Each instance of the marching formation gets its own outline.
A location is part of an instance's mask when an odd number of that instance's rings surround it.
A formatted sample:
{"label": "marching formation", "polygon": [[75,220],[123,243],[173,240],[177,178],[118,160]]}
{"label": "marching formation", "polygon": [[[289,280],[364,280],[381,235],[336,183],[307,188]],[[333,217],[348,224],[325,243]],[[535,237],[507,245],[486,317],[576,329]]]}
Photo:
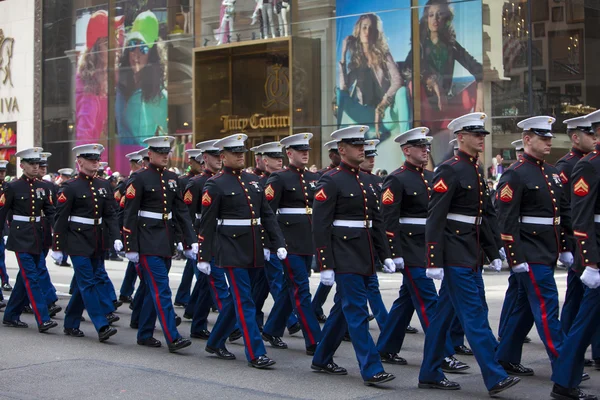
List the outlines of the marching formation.
{"label": "marching formation", "polygon": [[[461,386],[445,377],[471,368],[455,355],[474,355],[490,397],[517,384],[535,371],[521,364],[522,346],[534,324],[545,347],[552,367],[553,399],[597,399],[579,389],[586,363],[600,369],[600,271],[600,149],[596,138],[600,131],[600,111],[565,121],[573,149],[554,166],[544,161],[552,146],[552,117],[538,116],[519,122],[523,140],[513,143],[523,153],[502,175],[494,195],[489,191],[478,156],[484,149],[486,114],[472,113],[455,119],[447,127],[455,133],[455,155],[432,171],[426,170],[432,139],[427,128],[417,127],[394,138],[405,163],[383,179],[372,174],[379,141],[366,139],[368,126],[350,126],[333,132],[327,146],[332,165],[317,173],[308,170],[311,133],[299,133],[253,148],[258,166],[253,173],[245,172],[245,133],[199,143],[188,152],[191,173],[181,177],[167,169],[174,137],[159,136],[146,139],[147,148],[127,155],[132,168],[129,178],[115,187],[98,175],[103,146],[94,143],[73,148],[79,174],[58,186],[41,180],[50,154],[37,147],[17,152],[23,176],[3,185],[0,200],[0,227],[8,229],[6,249],[14,251],[20,268],[8,303],[0,302],[5,327],[28,328],[19,316],[30,307],[40,333],[59,325],[51,318],[61,311],[45,262],[48,253],[60,265],[70,256],[74,271],[72,295],[65,311],[63,333],[78,338],[85,308],[101,343],[117,333],[115,310],[125,302],[131,303],[131,327],[138,330],[137,345],[161,348],[162,342],[153,335],[157,319],[170,353],[192,345],[177,329],[181,321],[173,306],[185,307],[184,317],[192,320],[191,337],[206,340],[206,352],[225,360],[236,360],[225,342],[243,339],[248,366],[263,369],[275,365],[264,344],[285,350],[284,332],[303,334],[311,369],[333,375],[345,375],[349,372],[333,360],[341,341],[351,341],[365,385],[380,385],[396,378],[384,369],[384,364],[407,365],[400,354],[411,317],[415,311],[426,334],[418,388],[457,391]],[[497,337],[490,326],[482,272],[485,265],[499,272],[504,260],[511,269]],[[385,273],[402,273],[403,283],[389,313],[382,300],[376,270],[380,264]],[[129,261],[118,299],[104,266],[108,251],[123,252]],[[173,255],[180,251],[187,259],[181,284],[173,302],[168,276]],[[559,298],[554,273],[558,261],[569,268],[567,296],[559,317]],[[313,260],[320,272],[320,285],[313,298],[310,292],[309,277]],[[335,284],[334,305],[326,317],[322,305]],[[375,319],[381,331],[376,343],[369,331],[369,320]],[[265,321],[263,306],[270,293],[275,302]],[[207,319],[211,309],[220,312],[211,331]],[[593,360],[585,360],[585,352],[591,344]],[[0,178],[7,164],[0,162]],[[433,281],[442,281],[439,293]]]}

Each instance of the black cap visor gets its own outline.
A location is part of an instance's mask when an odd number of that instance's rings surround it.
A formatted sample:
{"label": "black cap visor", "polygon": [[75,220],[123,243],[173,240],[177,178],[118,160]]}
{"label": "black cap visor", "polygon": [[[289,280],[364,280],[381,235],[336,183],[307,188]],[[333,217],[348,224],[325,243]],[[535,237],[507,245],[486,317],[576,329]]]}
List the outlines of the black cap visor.
{"label": "black cap visor", "polygon": [[248,151],[244,146],[235,146],[233,147],[225,147],[224,146],[223,151],[226,151],[234,153],[244,153]]}
{"label": "black cap visor", "polygon": [[159,154],[168,154],[171,150],[171,148],[169,147],[149,147],[149,150]]}
{"label": "black cap visor", "polygon": [[76,157],[80,157],[89,160],[93,161],[97,161],[101,159],[100,154],[90,153],[86,153],[84,154],[80,154]]}
{"label": "black cap visor", "polygon": [[306,144],[303,144],[299,145],[291,145],[287,147],[298,151],[306,151],[311,150],[311,149],[310,145]]}

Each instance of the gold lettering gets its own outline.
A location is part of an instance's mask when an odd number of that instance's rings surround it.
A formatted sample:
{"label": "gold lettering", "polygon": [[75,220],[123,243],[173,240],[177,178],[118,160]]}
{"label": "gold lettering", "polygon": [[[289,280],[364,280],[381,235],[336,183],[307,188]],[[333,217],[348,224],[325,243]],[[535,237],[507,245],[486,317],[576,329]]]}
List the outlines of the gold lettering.
{"label": "gold lettering", "polygon": [[13,107],[12,112],[15,113],[15,112],[18,113],[20,111],[18,105],[17,99],[15,96],[13,103]]}
{"label": "gold lettering", "polygon": [[224,127],[219,131],[222,133],[226,133],[232,131],[243,132],[249,128],[252,130],[266,129],[281,128],[288,128],[290,125],[290,120],[289,116],[281,116],[274,114],[270,116],[265,116],[259,113],[254,113],[248,118],[238,118],[237,116],[225,115],[220,116]]}
{"label": "gold lettering", "polygon": [[0,98],[0,114],[7,113],[16,113],[20,112],[17,99],[16,97],[12,97],[8,98]]}

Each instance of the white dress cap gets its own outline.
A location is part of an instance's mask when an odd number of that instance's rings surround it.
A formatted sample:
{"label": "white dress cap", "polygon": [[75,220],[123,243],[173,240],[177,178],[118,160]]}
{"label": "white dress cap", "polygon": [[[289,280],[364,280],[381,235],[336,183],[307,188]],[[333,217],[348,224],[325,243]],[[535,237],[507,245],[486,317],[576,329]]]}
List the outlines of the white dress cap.
{"label": "white dress cap", "polygon": [[273,158],[283,158],[282,147],[281,142],[269,142],[256,146],[255,153],[259,154]]}
{"label": "white dress cap", "polygon": [[324,148],[325,147],[330,151],[338,151],[338,147],[337,142],[335,139],[324,144]]}
{"label": "white dress cap", "polygon": [[565,120],[564,122],[567,126],[567,130],[579,130],[585,133],[593,134],[592,123],[584,115],[579,117],[573,118]]}
{"label": "white dress cap", "polygon": [[309,143],[310,139],[312,139],[313,135],[312,133],[307,132],[305,133],[300,133],[291,135],[280,140],[280,143],[286,148],[292,148],[296,150],[311,150]]}
{"label": "white dress cap", "polygon": [[544,137],[553,137],[552,130],[552,125],[555,121],[555,118],[548,116],[535,116],[537,117],[532,117],[519,122],[517,125],[520,128],[524,131],[529,131],[539,136]]}
{"label": "white dress cap", "polygon": [[15,156],[20,158],[24,161],[36,162],[40,162],[41,158],[41,154],[43,150],[41,147],[31,147],[33,148],[28,148],[15,153]]}
{"label": "white dress cap", "polygon": [[142,158],[142,157],[139,153],[139,151],[138,151],[127,154],[126,153],[126,158],[131,162],[137,162],[141,160]]}
{"label": "white dress cap", "polygon": [[58,173],[62,175],[67,175],[65,176],[71,177],[73,174],[74,170],[71,168],[63,168],[58,170]]}
{"label": "white dress cap", "polygon": [[192,159],[196,160],[196,156],[197,157],[202,154],[202,150],[198,149],[189,149],[185,151],[190,159]]}
{"label": "white dress cap", "polygon": [[175,138],[171,136],[157,136],[149,138],[142,141],[148,145],[148,149],[155,152],[163,154],[170,152],[173,141],[174,142]]}
{"label": "white dress cap", "polygon": [[74,147],[72,150],[75,154],[76,157],[81,157],[86,159],[95,160],[99,160],[101,155],[104,150],[104,146],[100,144],[95,143],[91,144],[87,144]]}
{"label": "white dress cap", "polygon": [[475,112],[464,115],[453,120],[448,124],[448,129],[456,134],[461,131],[476,133],[489,134],[489,133],[484,127],[485,122],[487,118],[487,114],[480,112]]}
{"label": "white dress cap", "polygon": [[217,155],[220,153],[220,149],[214,146],[214,144],[219,140],[217,139],[212,139],[214,140],[209,140],[197,143],[196,148],[200,150],[203,153],[207,152],[206,153],[210,154]]}
{"label": "white dress cap", "polygon": [[521,139],[519,139],[512,142],[511,143],[512,147],[513,145],[516,151],[521,151],[524,149],[523,140]]}
{"label": "white dress cap", "polygon": [[432,137],[426,136],[429,131],[429,129],[425,127],[417,127],[404,132],[398,136],[393,140],[402,146],[407,145],[418,145],[429,144],[433,139]]}
{"label": "white dress cap", "polygon": [[364,137],[368,132],[370,127],[361,125],[355,125],[335,130],[331,135],[332,139],[336,140],[338,143],[343,141],[350,144],[359,145],[366,143]]}
{"label": "white dress cap", "polygon": [[248,137],[247,135],[242,133],[231,135],[219,140],[214,143],[214,146],[222,150],[227,151],[240,153],[238,152],[248,152],[244,145]]}

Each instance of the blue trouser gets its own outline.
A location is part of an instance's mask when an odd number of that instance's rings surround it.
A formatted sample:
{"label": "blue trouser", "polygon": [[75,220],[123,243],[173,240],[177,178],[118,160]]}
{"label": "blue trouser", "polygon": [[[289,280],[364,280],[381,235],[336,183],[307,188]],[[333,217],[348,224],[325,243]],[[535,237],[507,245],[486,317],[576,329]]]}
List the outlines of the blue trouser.
{"label": "blue trouser", "polygon": [[388,316],[388,312],[383,302],[381,294],[379,288],[379,284],[377,274],[374,274],[369,277],[367,284],[367,296],[369,304],[374,316],[380,330],[382,330],[387,320]]}
{"label": "blue trouser", "polygon": [[[270,292],[275,302],[281,293],[284,282],[284,275],[282,265],[276,254],[272,253],[269,261],[265,261],[265,268],[255,269],[251,272],[252,293],[252,297],[256,307],[256,320],[259,327],[263,327],[264,323],[264,315],[262,308]],[[290,313],[287,323],[288,328],[298,322],[295,315]]]}
{"label": "blue trouser", "polygon": [[38,263],[40,286],[44,294],[44,298],[46,299],[46,304],[50,305],[57,301],[58,299],[54,285],[52,284],[50,276],[47,268],[46,261],[46,257],[49,251],[48,249],[44,249],[42,255],[40,255]]}
{"label": "blue trouser", "polygon": [[319,316],[324,315],[323,306],[326,301],[329,294],[333,286],[327,286],[320,283],[314,296],[311,305],[315,315]]}
{"label": "blue trouser", "polygon": [[3,238],[0,238],[0,280],[1,284],[5,284],[9,283],[9,275],[8,277],[5,261],[5,244]]}
{"label": "blue trouser", "polygon": [[135,288],[135,284],[137,276],[135,265],[133,262],[129,261],[127,266],[121,288],[120,289],[120,296],[132,296],[134,292]]}
{"label": "blue trouser", "polygon": [[529,316],[528,308],[532,314],[540,337],[545,345],[549,357],[552,362],[558,355],[558,350],[562,344],[564,336],[559,320],[558,292],[554,278],[554,270],[551,266],[538,264],[529,264],[529,272],[515,274],[517,279],[524,289],[523,294],[519,294],[515,305],[506,322],[505,331],[496,353],[496,359],[503,361],[517,364],[521,362],[523,341],[529,330],[527,323]]}
{"label": "blue trouser", "polygon": [[[102,258],[99,265],[95,266],[93,270],[97,280],[96,283],[96,290],[99,295],[101,309],[104,315],[111,313],[116,310],[113,302],[115,298],[114,293],[114,287],[108,276],[105,269],[104,259]],[[70,293],[74,294],[78,286],[77,276],[74,272],[70,285]],[[110,286],[105,283],[106,278],[109,280]],[[74,257],[79,257],[77,256],[71,256],[72,262]],[[67,305],[67,309],[65,312],[69,311]],[[113,289],[111,293],[111,288]]]}
{"label": "blue trouser", "polygon": [[196,277],[196,283],[194,287],[194,291],[197,291],[193,312],[193,314],[190,332],[193,333],[199,333],[203,330],[207,330],[208,323],[207,319],[211,309],[213,302],[210,289],[209,276],[206,275],[194,268]]}
{"label": "blue trouser", "polygon": [[79,328],[82,314],[85,308],[97,332],[103,327],[109,325],[102,308],[100,300],[100,294],[98,287],[100,282],[96,270],[103,267],[103,263],[101,257],[93,257],[71,256],[74,272],[76,279],[76,285],[73,292],[65,313],[64,328]]}
{"label": "blue trouser", "polygon": [[11,321],[18,320],[24,308],[27,304],[31,304],[32,309],[38,325],[50,320],[47,305],[41,285],[40,286],[39,254],[22,253],[16,252],[15,253],[19,267],[19,271],[14,288],[4,312],[4,321]]}
{"label": "blue trouser", "polygon": [[[508,286],[502,308],[500,317],[498,335],[499,339],[503,337],[506,327],[506,323],[517,302],[517,298],[520,296],[526,297],[525,291],[522,285],[518,281],[515,274],[510,274],[508,280]],[[534,321],[533,316],[529,307],[527,307],[522,311],[527,314],[522,321],[524,330],[527,327],[527,335],[533,326]]]}
{"label": "blue trouser", "polygon": [[[139,324],[140,316],[146,295],[146,286],[143,280],[143,276],[141,275],[140,264],[135,264],[134,262],[134,266],[136,273],[140,279],[140,283],[137,290],[133,298],[131,306],[132,311],[131,318],[131,324]],[[152,335],[153,330],[154,326],[153,325],[150,335]],[[138,332],[138,338],[139,336],[139,330]]]}
{"label": "blue trouser", "polygon": [[552,381],[566,388],[573,388],[578,387],[581,381],[584,368],[584,361],[586,349],[597,334],[598,330],[598,321],[600,318],[600,289],[590,289],[586,287],[585,292],[576,317],[562,345],[559,349],[560,354],[555,360],[553,366]]}
{"label": "blue trouser", "polygon": [[168,273],[170,268],[171,260],[167,258],[152,256],[140,255],[140,261],[139,266],[142,272],[143,280],[146,286],[147,286],[139,321],[138,339],[144,339],[152,336],[155,321],[157,316],[167,343],[171,343],[181,337],[176,327],[174,309],[171,298],[172,294],[171,290],[169,286]]}
{"label": "blue trouser", "polygon": [[[426,333],[435,312],[438,299],[438,295],[433,280],[427,277],[425,268],[415,267],[407,267],[402,270],[404,277],[404,282],[399,292],[399,297],[394,302],[390,310],[387,321],[379,336],[377,343],[377,348],[380,354],[387,353],[396,354],[401,350],[405,336],[406,328],[409,324],[415,309],[425,333]],[[453,356],[454,350],[448,334],[445,344],[444,357]]]}
{"label": "blue trouser", "polygon": [[311,256],[289,254],[287,258],[282,261],[285,279],[282,289],[279,294],[272,309],[263,331],[268,334],[279,337],[283,336],[286,324],[289,319],[293,310],[299,321],[304,335],[306,347],[315,345],[321,340],[321,329],[311,306],[311,298],[308,273],[313,256]]}
{"label": "blue trouser", "polygon": [[381,360],[369,331],[369,325],[368,321],[369,313],[367,304],[368,298],[368,287],[370,277],[356,274],[336,274],[335,279],[337,287],[333,306],[323,329],[321,341],[317,347],[313,360],[315,365],[327,365],[333,361],[333,357],[343,338],[345,331],[349,332],[361,372],[363,380],[368,379],[379,373],[384,371]]}
{"label": "blue trouser", "polygon": [[196,268],[195,267],[196,263],[196,259],[187,259],[182,275],[181,281],[176,294],[175,303],[186,304],[190,303],[190,294],[192,283]]}
{"label": "blue trouser", "polygon": [[66,263],[68,259],[69,255],[67,253],[63,252],[63,257],[61,262],[64,263]]}
{"label": "blue trouser", "polygon": [[441,369],[441,363],[444,357],[444,350],[447,337],[447,332],[455,315],[457,315],[463,328],[482,372],[484,382],[488,390],[507,377],[506,372],[494,358],[494,353],[496,341],[485,318],[485,310],[481,300],[476,280],[477,272],[470,268],[450,266],[444,268],[445,274],[440,291],[435,314],[430,323],[425,339],[423,360],[419,377],[419,382],[438,382],[446,377]]}
{"label": "blue trouser", "polygon": [[[111,302],[115,302],[117,299],[116,292],[113,284],[105,269],[105,260],[106,259],[102,258],[102,267],[97,269],[97,275],[100,280],[99,287],[100,292],[105,298],[110,300]],[[116,307],[112,306],[112,311],[114,311]]]}
{"label": "blue trouser", "polygon": [[[567,289],[564,303],[560,317],[561,326],[565,335],[568,334],[578,313],[586,288],[581,281],[578,274],[571,269],[568,270],[567,285]],[[592,359],[600,359],[600,328],[593,336],[591,341],[592,349]]]}
{"label": "blue trouser", "polygon": [[[246,360],[251,361],[267,353],[256,321],[256,307],[252,299],[250,271],[244,268],[224,268],[230,287],[231,301],[222,301],[222,306],[219,315],[206,345],[217,348],[223,348],[225,345],[225,341],[234,330],[236,326],[236,321],[241,330],[245,345]],[[220,301],[215,301],[218,305]]]}

